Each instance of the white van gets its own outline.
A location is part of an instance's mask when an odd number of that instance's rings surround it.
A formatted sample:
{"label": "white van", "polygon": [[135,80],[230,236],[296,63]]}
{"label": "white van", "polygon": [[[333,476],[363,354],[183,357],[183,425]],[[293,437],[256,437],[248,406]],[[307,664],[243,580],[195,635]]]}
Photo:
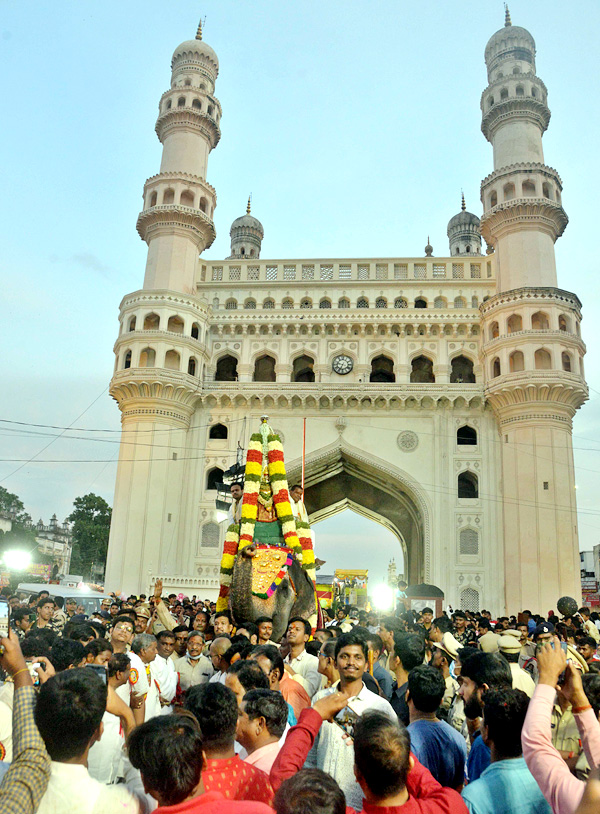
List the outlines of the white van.
{"label": "white van", "polygon": [[20,583],[17,588],[16,594],[21,598],[21,601],[29,599],[31,595],[37,595],[40,591],[47,590],[51,596],[61,596],[65,599],[72,598],[76,600],[78,605],[83,605],[86,615],[90,616],[93,612],[99,612],[101,608],[101,602],[105,599],[109,599],[113,602],[113,597],[107,594],[89,589],[80,589],[62,584],[26,583]]}

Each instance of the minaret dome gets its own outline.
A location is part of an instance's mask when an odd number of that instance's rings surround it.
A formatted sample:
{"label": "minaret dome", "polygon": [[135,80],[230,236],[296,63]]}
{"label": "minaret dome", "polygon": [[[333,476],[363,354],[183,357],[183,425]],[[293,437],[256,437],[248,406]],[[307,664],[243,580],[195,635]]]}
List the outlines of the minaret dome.
{"label": "minaret dome", "polygon": [[464,196],[462,194],[461,205],[461,211],[450,219],[447,229],[451,256],[471,254],[481,254],[481,246],[480,219],[474,214],[467,211]]}
{"label": "minaret dome", "polygon": [[249,257],[254,258],[259,258],[261,249],[262,240],[264,236],[264,230],[260,221],[251,215],[251,198],[249,198],[247,203],[246,214],[239,217],[232,223],[230,231],[231,243],[231,254],[229,259]]}

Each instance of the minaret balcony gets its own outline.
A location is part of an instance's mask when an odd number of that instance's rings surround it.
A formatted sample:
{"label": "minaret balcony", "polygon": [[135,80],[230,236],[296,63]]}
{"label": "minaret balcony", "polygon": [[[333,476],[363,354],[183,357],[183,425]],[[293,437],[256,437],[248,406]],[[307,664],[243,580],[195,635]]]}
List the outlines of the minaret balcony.
{"label": "minaret balcony", "polygon": [[155,128],[158,137],[162,144],[171,132],[185,130],[203,136],[208,142],[211,149],[215,148],[219,142],[221,135],[221,131],[214,112],[210,114],[203,110],[192,107],[175,107],[158,116]]}
{"label": "minaret balcony", "polygon": [[481,129],[486,139],[492,143],[499,128],[511,121],[524,120],[532,123],[539,127],[541,133],[545,132],[549,124],[551,113],[546,104],[536,98],[521,96],[516,96],[498,101],[494,100],[493,106],[483,114]]}
{"label": "minaret balcony", "polygon": [[198,246],[205,250],[211,246],[216,236],[216,231],[212,219],[207,215],[199,210],[189,207],[175,204],[155,205],[142,211],[138,217],[136,228],[142,239],[149,243],[152,238],[160,234],[171,234],[176,230],[181,230],[187,235],[193,237]]}
{"label": "minaret balcony", "polygon": [[506,200],[496,205],[484,212],[480,224],[481,234],[487,243],[493,243],[502,235],[528,228],[537,228],[548,233],[554,241],[562,235],[568,223],[568,217],[560,204],[545,198],[531,197],[522,197]]}

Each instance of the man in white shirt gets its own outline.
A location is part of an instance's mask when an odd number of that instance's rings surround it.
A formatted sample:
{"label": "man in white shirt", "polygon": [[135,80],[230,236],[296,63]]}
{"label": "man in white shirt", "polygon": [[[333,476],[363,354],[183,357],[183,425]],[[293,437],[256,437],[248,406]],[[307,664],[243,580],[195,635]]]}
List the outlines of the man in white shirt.
{"label": "man in white shirt", "polygon": [[155,674],[160,690],[161,714],[170,714],[173,710],[173,701],[176,694],[178,679],[178,674],[175,663],[171,657],[175,647],[175,636],[172,631],[163,630],[156,634],[157,646],[157,655],[151,667]]}
{"label": "man in white shirt", "polygon": [[210,643],[209,654],[214,672],[212,676],[209,680],[209,684],[218,682],[224,685],[226,673],[230,663],[223,658],[224,653],[232,646],[229,637],[217,637]]}
{"label": "man in white shirt", "polygon": [[43,684],[38,695],[35,711],[35,721],[52,762],[50,782],[38,809],[38,814],[105,814],[117,811],[121,814],[139,814],[139,801],[122,785],[106,786],[91,777],[86,767],[90,747],[101,738],[103,729],[102,720],[107,704],[107,687],[97,675],[87,668],[76,668],[58,673]]}
{"label": "man in white shirt", "polygon": [[154,635],[143,633],[135,636],[132,642],[130,655],[131,669],[129,682],[132,692],[139,696],[144,696],[144,722],[161,713],[160,694],[160,688],[157,677],[152,671],[151,665],[157,654],[157,642]]}
{"label": "man in white shirt", "polygon": [[239,524],[241,521],[241,514],[244,482],[233,482],[230,487],[230,491],[232,498],[232,502],[227,513],[227,523],[228,527],[233,524]]}
{"label": "man in white shirt", "polygon": [[179,674],[179,681],[181,690],[185,692],[191,687],[200,684],[208,683],[213,674],[213,668],[209,659],[202,654],[204,643],[204,635],[198,631],[191,631],[188,636],[187,651],[186,655],[178,659],[174,664],[175,669]]}
{"label": "man in white shirt", "polygon": [[305,645],[311,634],[311,627],[309,622],[300,617],[293,617],[289,620],[286,638],[291,650],[285,659],[285,668],[292,678],[302,685],[310,697],[314,696],[321,686],[321,676],[318,671],[318,658],[309,654],[305,649]]}
{"label": "man in white shirt", "polygon": [[352,718],[356,719],[369,710],[377,710],[388,716],[392,722],[397,723],[397,717],[392,707],[388,701],[367,689],[362,680],[363,674],[367,668],[368,648],[365,638],[359,633],[352,631],[342,635],[336,640],[335,653],[335,663],[341,679],[330,687],[316,694],[313,699],[313,704],[330,694],[341,692],[348,696],[348,703],[346,708],[336,715],[332,722],[323,723],[305,763],[305,768],[319,768],[331,775],[337,782],[345,795],[347,805],[360,812],[363,807],[363,793],[355,777],[351,748],[345,734],[351,734]]}

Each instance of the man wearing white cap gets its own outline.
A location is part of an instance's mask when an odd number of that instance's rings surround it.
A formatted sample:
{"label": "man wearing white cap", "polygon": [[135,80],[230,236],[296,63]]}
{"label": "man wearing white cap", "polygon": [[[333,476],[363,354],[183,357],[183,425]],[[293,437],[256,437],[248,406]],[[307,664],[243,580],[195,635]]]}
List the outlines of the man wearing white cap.
{"label": "man wearing white cap", "polygon": [[529,698],[531,698],[535,689],[535,684],[529,673],[522,669],[518,663],[522,645],[520,639],[522,634],[517,630],[506,630],[504,634],[498,637],[498,644],[500,652],[508,662],[512,673],[512,685],[513,689],[519,689],[526,693]]}
{"label": "man wearing white cap", "polygon": [[451,674],[450,669],[451,665],[458,655],[461,646],[451,632],[444,633],[440,642],[433,642],[432,666],[441,672],[445,682],[446,688],[441,704],[442,708],[448,710],[450,707],[455,696],[458,691],[459,685],[455,678]]}

